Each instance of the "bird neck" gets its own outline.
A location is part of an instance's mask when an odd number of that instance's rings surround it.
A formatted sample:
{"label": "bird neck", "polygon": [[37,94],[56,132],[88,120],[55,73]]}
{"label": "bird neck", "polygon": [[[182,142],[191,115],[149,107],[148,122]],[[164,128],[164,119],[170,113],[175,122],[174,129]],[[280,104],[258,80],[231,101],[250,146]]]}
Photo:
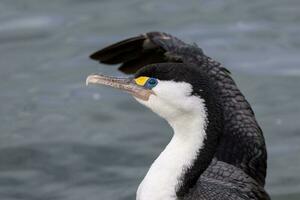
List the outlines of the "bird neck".
{"label": "bird neck", "polygon": [[137,200],[146,200],[151,199],[156,200],[160,199],[169,200],[173,200],[184,196],[196,183],[199,177],[208,166],[212,159],[215,151],[206,148],[209,143],[208,139],[209,139],[206,129],[208,122],[205,111],[202,110],[196,114],[192,114],[180,116],[178,119],[172,119],[168,121],[174,131],[174,135],[169,143],[163,151],[151,166],[148,172],[139,187],[137,193]]}

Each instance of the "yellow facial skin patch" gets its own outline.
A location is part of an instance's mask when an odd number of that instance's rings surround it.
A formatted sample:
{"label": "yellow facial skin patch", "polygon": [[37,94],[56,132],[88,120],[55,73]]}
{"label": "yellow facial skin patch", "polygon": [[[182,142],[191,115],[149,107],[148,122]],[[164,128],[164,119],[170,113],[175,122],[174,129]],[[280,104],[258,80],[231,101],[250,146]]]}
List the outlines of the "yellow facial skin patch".
{"label": "yellow facial skin patch", "polygon": [[150,77],[142,76],[140,77],[139,77],[135,79],[134,79],[137,85],[142,86],[144,86],[149,78]]}

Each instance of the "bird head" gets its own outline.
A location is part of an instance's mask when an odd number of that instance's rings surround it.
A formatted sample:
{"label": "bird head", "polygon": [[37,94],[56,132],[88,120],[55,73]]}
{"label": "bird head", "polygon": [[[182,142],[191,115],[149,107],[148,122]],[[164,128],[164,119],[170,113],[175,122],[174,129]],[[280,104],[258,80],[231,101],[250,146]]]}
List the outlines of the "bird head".
{"label": "bird head", "polygon": [[134,77],[126,78],[118,78],[97,74],[88,76],[86,80],[87,84],[100,84],[123,90],[129,93],[140,103],[149,108],[160,116],[166,119],[171,125],[183,118],[187,121],[191,117],[195,116],[197,114],[202,113],[202,117],[206,120],[208,116],[208,109],[214,113],[218,112],[218,108],[213,90],[213,86],[207,75],[199,70],[197,67],[188,66],[183,64],[167,63],[165,64],[156,64],[148,65],[135,73]]}

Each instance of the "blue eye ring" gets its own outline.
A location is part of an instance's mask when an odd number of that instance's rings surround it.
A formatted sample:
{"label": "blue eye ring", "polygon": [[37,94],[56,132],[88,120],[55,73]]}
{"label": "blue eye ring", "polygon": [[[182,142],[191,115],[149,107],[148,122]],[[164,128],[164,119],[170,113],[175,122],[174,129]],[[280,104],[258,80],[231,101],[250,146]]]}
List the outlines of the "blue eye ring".
{"label": "blue eye ring", "polygon": [[158,83],[157,79],[153,78],[149,78],[146,83],[145,86],[146,88],[151,89],[155,87]]}

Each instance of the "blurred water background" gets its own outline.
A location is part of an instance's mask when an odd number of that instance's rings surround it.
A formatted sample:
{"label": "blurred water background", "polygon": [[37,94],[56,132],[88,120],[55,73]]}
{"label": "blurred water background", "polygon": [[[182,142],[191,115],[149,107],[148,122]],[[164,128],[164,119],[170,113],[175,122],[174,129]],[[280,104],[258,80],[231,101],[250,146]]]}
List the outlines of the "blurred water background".
{"label": "blurred water background", "polygon": [[165,121],[137,103],[128,94],[102,87],[85,87],[85,79],[88,74],[98,72],[120,76],[115,67],[106,67],[88,59],[89,54],[113,42],[148,31],[159,30],[171,33],[188,42],[196,42],[210,56],[221,62],[231,70],[234,78],[252,105],[265,136],[268,149],[268,166],[267,189],[274,200],[300,199],[300,89],[300,0],[277,1],[273,0],[227,0],[212,0],[191,1],[169,0],[163,1],[117,0],[51,0],[0,0],[0,200],[97,200],[101,199],[120,200],[134,199],[137,187],[153,160],[167,143],[171,136],[171,130]]}

